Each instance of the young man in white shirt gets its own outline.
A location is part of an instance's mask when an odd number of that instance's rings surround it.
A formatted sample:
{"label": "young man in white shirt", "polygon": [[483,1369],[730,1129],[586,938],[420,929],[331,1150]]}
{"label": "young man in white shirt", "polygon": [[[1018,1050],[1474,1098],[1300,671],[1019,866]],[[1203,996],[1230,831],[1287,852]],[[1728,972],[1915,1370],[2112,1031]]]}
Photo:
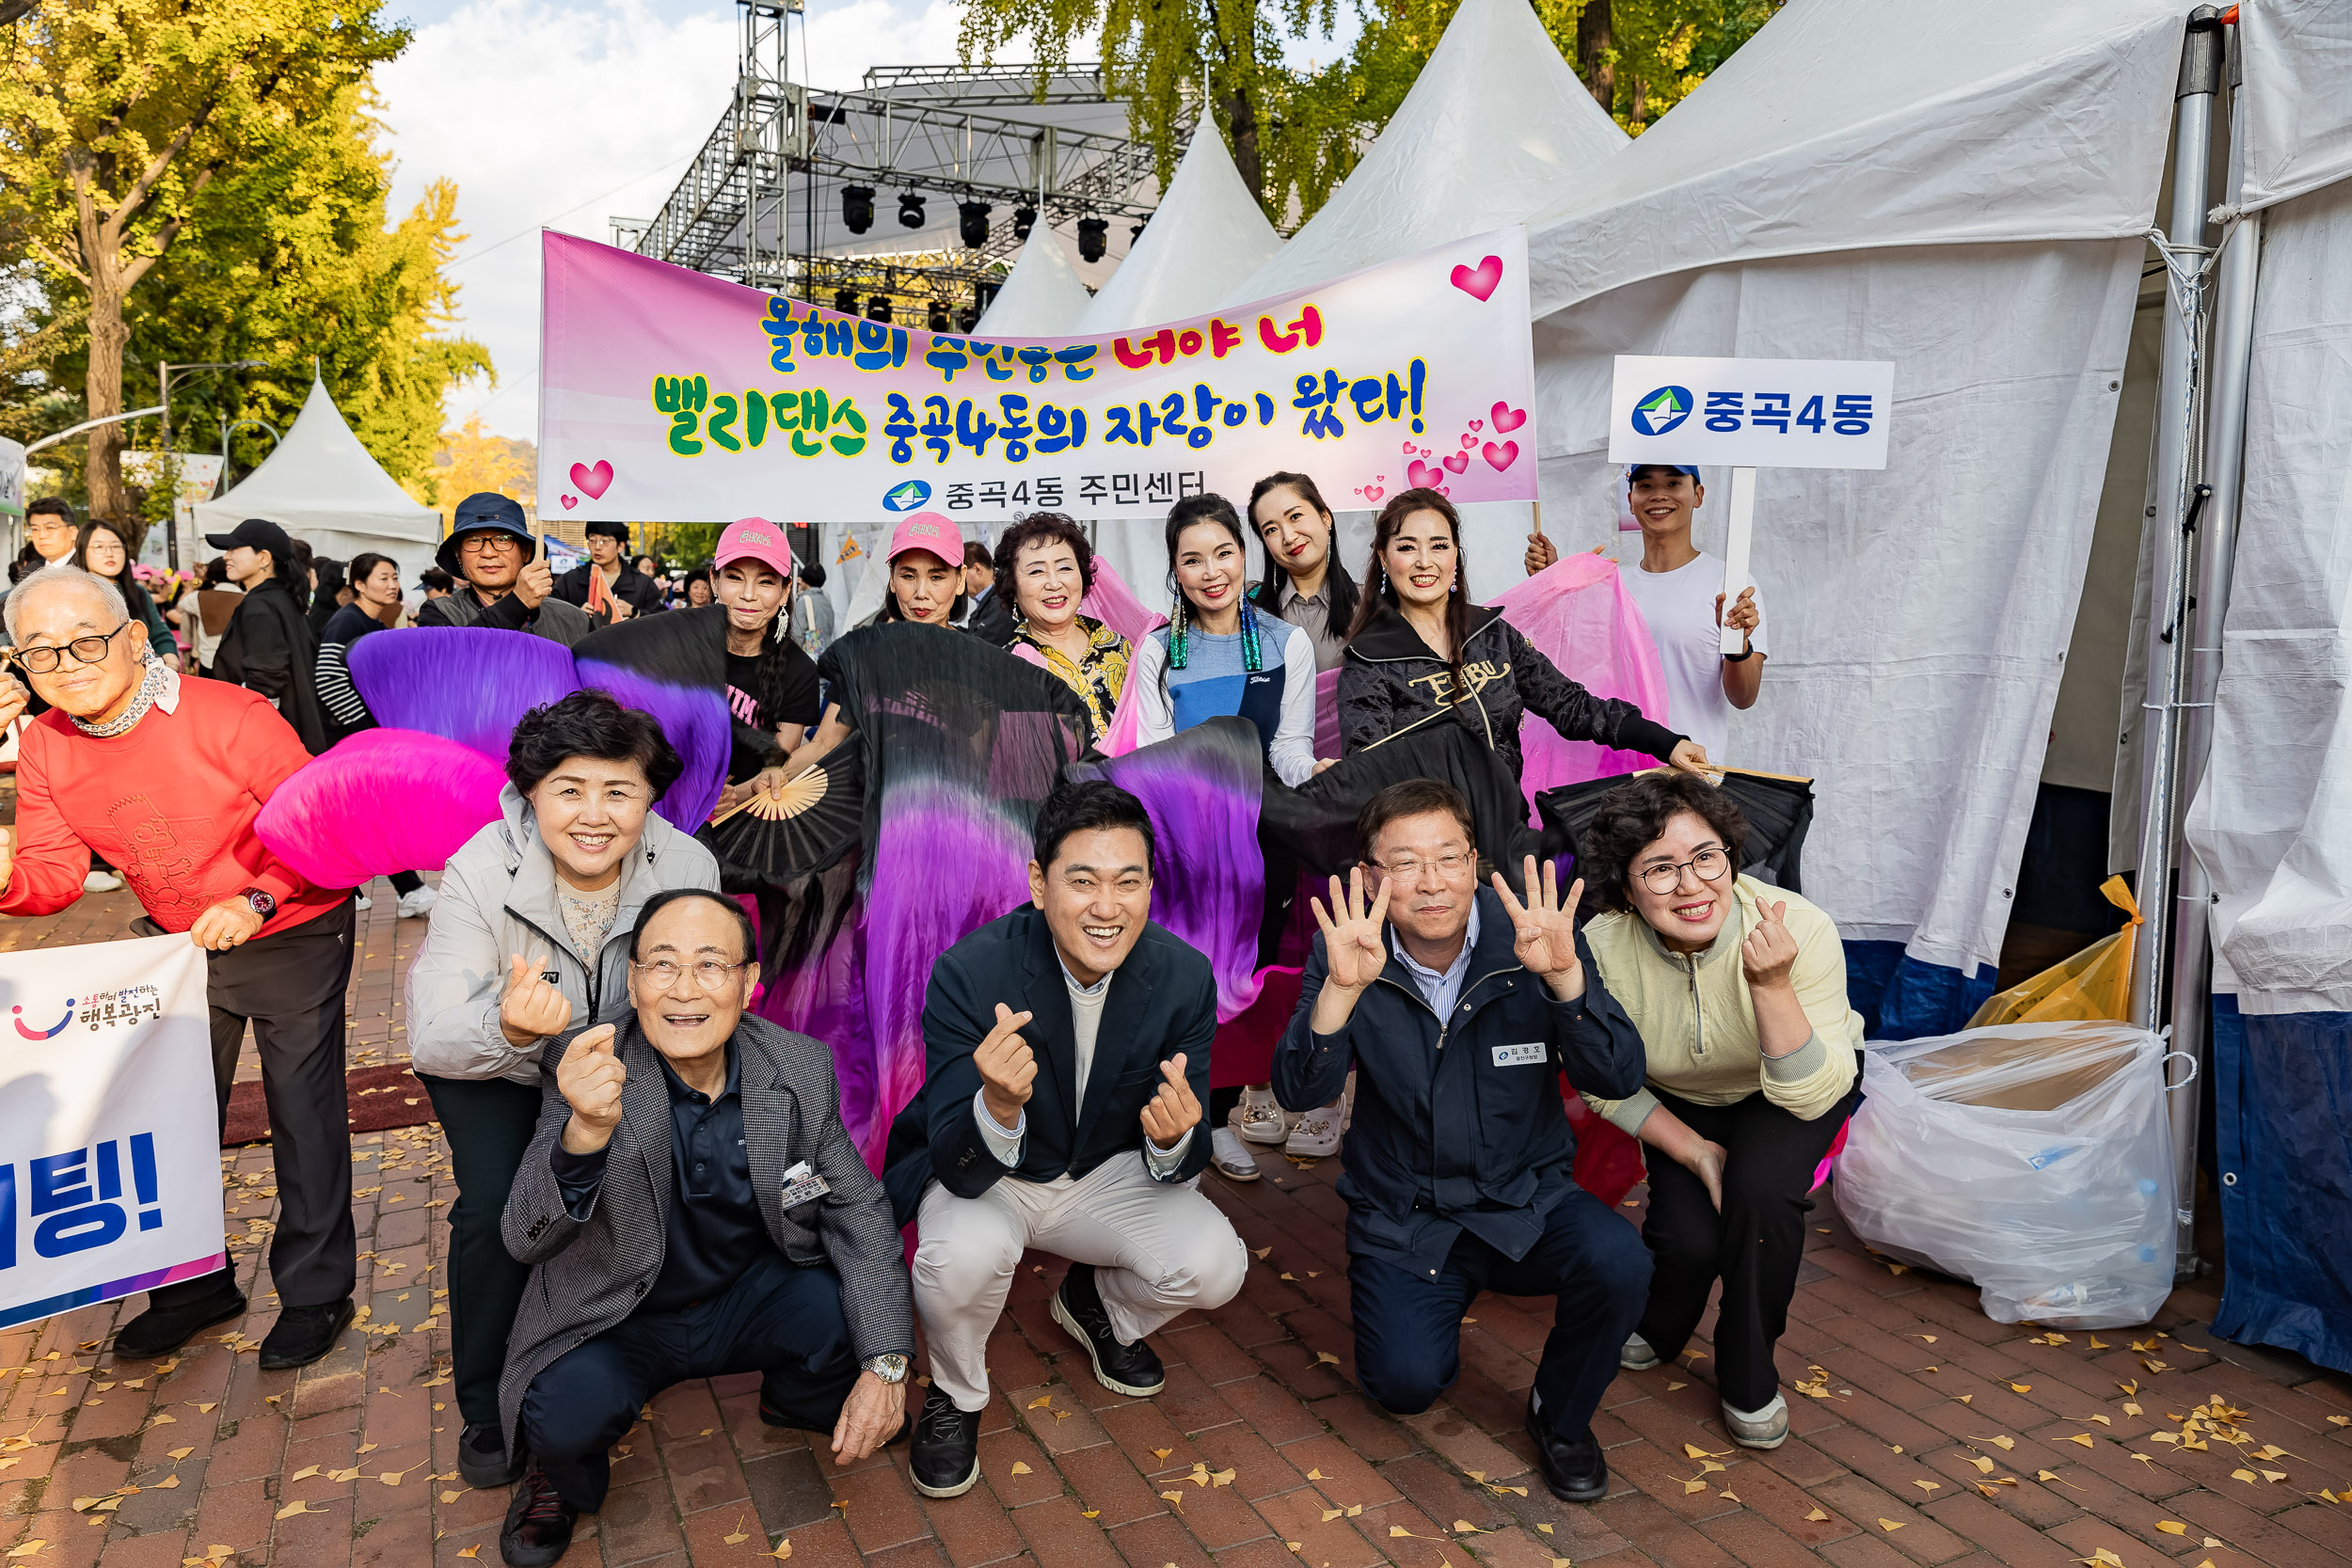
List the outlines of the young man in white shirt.
{"label": "young man in white shirt", "polygon": [[[1643,531],[1643,555],[1639,565],[1621,570],[1621,579],[1642,613],[1659,652],[1668,689],[1669,710],[1661,721],[1706,747],[1711,758],[1725,754],[1730,712],[1753,706],[1758,696],[1767,648],[1759,594],[1747,586],[1726,611],[1724,605],[1726,562],[1692,544],[1693,517],[1705,496],[1694,467],[1645,464],[1627,468],[1628,508]],[[1531,533],[1524,565],[1531,576],[1557,561],[1557,550],[1540,531]],[[1720,625],[1745,633],[1743,651],[1733,656],[1721,653]]]}

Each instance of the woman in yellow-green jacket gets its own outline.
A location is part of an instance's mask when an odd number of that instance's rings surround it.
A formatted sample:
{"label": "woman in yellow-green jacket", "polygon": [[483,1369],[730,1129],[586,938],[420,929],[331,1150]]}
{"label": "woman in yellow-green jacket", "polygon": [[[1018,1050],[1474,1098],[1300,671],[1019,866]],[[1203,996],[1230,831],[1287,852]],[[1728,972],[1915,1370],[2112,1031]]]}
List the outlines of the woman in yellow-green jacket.
{"label": "woman in yellow-green jacket", "polygon": [[1645,1086],[1622,1101],[1587,1098],[1594,1110],[1663,1156],[1649,1159],[1649,1206],[1643,1234],[1655,1260],[1648,1306],[1620,1361],[1637,1370],[1680,1355],[1720,1278],[1724,1290],[1714,1338],[1715,1373],[1729,1435],[1748,1448],[1777,1448],[1788,1431],[1772,1353],[1795,1289],[1814,1172],[1859,1099],[1857,1059],[1863,1025],[1847,1003],[1844,951],[1833,920],[1804,898],[1738,873],[1747,827],[1736,805],[1711,784],[1687,773],[1633,778],[1607,794],[1584,836],[1581,873],[1604,910],[1584,932],[1607,989],[1626,1007],[1646,1046]]}

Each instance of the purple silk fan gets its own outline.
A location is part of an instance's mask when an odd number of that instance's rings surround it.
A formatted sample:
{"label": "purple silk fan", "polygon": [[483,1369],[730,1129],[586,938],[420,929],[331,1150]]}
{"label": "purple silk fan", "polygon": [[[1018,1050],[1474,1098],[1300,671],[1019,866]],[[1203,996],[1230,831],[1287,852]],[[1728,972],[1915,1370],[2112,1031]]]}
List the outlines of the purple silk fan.
{"label": "purple silk fan", "polygon": [[372,634],[352,643],[348,657],[352,679],[372,715],[383,727],[423,732],[452,740],[504,766],[514,726],[527,711],[579,689],[572,653],[561,644],[525,633],[481,627],[420,627]]}
{"label": "purple silk fan", "polygon": [[691,834],[707,820],[724,787],[731,736],[728,709],[723,690],[684,686],[600,659],[581,658],[577,662],[580,687],[606,689],[624,705],[652,714],[685,765],[680,776],[655,809],[679,830]]}

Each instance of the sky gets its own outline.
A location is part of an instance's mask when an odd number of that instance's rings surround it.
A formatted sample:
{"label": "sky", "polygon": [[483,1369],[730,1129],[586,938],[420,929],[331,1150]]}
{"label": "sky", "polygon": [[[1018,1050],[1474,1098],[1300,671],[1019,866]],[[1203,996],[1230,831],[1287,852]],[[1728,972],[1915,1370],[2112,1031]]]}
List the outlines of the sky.
{"label": "sky", "polygon": [[[454,388],[446,404],[452,428],[477,411],[491,433],[536,439],[540,228],[610,240],[609,216],[652,216],[724,108],[735,76],[737,7],[728,0],[391,0],[386,14],[405,17],[416,32],[408,51],[374,75],[394,163],[393,217],[407,214],[431,180],[455,180],[464,234],[449,274],[460,285],[458,330],[485,343],[498,371],[496,387],[478,379]],[[960,8],[946,0],[809,0],[805,28],[794,26],[795,67],[819,87],[855,87],[870,65],[954,62]],[[1345,48],[1344,39],[1312,52],[1325,58]]]}

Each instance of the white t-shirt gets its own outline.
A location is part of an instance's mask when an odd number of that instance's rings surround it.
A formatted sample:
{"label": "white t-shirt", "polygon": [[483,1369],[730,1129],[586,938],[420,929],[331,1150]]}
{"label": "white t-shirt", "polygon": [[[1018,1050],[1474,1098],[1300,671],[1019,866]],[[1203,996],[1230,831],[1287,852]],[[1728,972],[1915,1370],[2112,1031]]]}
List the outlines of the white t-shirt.
{"label": "white t-shirt", "polygon": [[[1637,557],[1621,568],[1620,578],[1640,610],[1660,654],[1668,692],[1669,710],[1663,721],[1706,748],[1711,761],[1724,762],[1732,706],[1723,689],[1720,632],[1715,618],[1715,598],[1724,592],[1726,564],[1722,559],[1702,550],[1692,562],[1669,573],[1644,571]],[[1767,654],[1769,626],[1760,587],[1753,600],[1760,620],[1749,641],[1756,653]]]}

